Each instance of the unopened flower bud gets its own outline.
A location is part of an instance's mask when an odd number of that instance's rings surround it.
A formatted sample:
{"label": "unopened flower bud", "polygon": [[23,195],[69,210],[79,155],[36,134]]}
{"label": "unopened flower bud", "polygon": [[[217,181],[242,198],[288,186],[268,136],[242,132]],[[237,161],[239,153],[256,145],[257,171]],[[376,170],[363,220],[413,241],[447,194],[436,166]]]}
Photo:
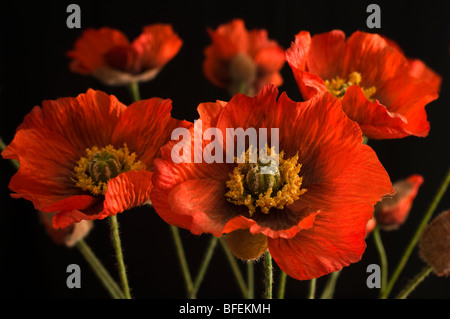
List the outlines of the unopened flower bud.
{"label": "unopened flower bud", "polygon": [[406,179],[397,182],[393,185],[397,193],[393,197],[384,199],[375,206],[375,216],[377,224],[384,230],[394,230],[401,226],[406,220],[409,214],[413,202],[418,192],[418,190],[424,181],[422,176],[418,175],[412,175]]}
{"label": "unopened flower bud", "polygon": [[227,234],[225,238],[226,238],[226,242],[232,253],[238,258],[245,260],[252,260],[256,259],[262,255],[266,251],[268,246],[267,237],[262,234],[251,234],[248,229],[239,229]]}
{"label": "unopened flower bud", "polygon": [[434,272],[438,276],[443,276],[448,277],[450,274],[450,210],[448,210],[438,216],[426,226],[420,237],[419,244],[419,254],[422,260],[431,266]]}

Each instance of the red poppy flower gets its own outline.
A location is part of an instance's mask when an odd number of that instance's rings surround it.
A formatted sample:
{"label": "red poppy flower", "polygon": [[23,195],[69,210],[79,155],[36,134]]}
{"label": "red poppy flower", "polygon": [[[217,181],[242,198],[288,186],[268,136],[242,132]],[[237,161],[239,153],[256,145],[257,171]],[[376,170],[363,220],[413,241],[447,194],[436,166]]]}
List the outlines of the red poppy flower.
{"label": "red poppy flower", "polygon": [[[191,156],[185,156],[185,150],[194,150],[196,141],[186,138],[179,142],[171,141],[161,149],[161,158],[155,160],[155,167],[151,197],[153,205],[159,215],[168,223],[190,230],[193,234],[210,233],[219,237],[224,233],[236,256],[245,259],[255,259],[267,246],[277,264],[289,275],[300,280],[315,278],[340,269],[360,259],[365,249],[366,224],[373,214],[373,205],[385,195],[393,191],[388,175],[372,149],[362,143],[362,133],[357,124],[349,119],[343,111],[339,100],[326,93],[300,103],[290,100],[284,92],[277,100],[278,92],[277,87],[268,85],[255,98],[237,94],[229,102],[203,103],[198,108],[204,134],[202,149],[192,152]],[[241,129],[245,132],[267,128],[267,144],[271,156],[278,128],[279,166],[273,173],[266,176],[260,171],[266,162],[249,162],[251,149],[245,150],[245,161],[237,151],[239,143],[228,144],[236,139],[227,128]],[[224,136],[223,143],[214,138],[215,150],[211,149],[208,132],[214,128]],[[217,160],[195,163],[195,156],[201,151],[205,154],[213,153]],[[181,154],[182,149],[184,160],[180,162],[173,154]],[[190,131],[191,137],[196,135],[194,126]],[[237,158],[230,163],[226,158]]]}
{"label": "red poppy flower", "polygon": [[295,77],[300,90],[305,99],[309,99],[318,92],[329,91],[335,96],[342,100],[343,109],[349,117],[359,123],[364,135],[373,139],[381,139],[400,138],[411,135],[423,137],[428,135],[429,129],[425,107],[430,102],[437,99],[441,81],[441,77],[435,73],[419,60],[407,59],[402,52],[394,42],[379,35],[360,32],[354,32],[347,40],[343,31],[336,30],[311,37],[309,33],[304,31],[297,33],[295,41],[286,52],[286,57]]}
{"label": "red poppy flower", "polygon": [[219,26],[216,30],[208,29],[212,44],[205,49],[205,60],[203,66],[205,76],[215,85],[222,88],[227,88],[232,96],[238,92],[250,95],[255,95],[265,84],[272,84],[279,86],[284,82],[279,72],[285,63],[285,57],[284,50],[273,40],[268,39],[267,30],[247,30],[244,23],[241,19],[235,19],[228,23]]}
{"label": "red poppy flower", "polygon": [[418,191],[424,180],[422,176],[416,174],[397,182],[393,185],[397,193],[391,198],[385,198],[375,206],[375,213],[376,223],[385,230],[391,230],[396,229],[404,223],[408,216],[413,202],[417,195]]}
{"label": "red poppy flower", "polygon": [[86,94],[81,94],[75,98],[62,98],[51,101],[44,101],[41,107],[37,106],[25,117],[24,121],[19,127],[11,144],[6,147],[2,154],[5,159],[14,159],[19,161],[20,167],[18,171],[11,179],[9,186],[13,192],[12,197],[30,199],[36,209],[48,213],[57,212],[53,218],[54,228],[61,228],[83,220],[102,219],[148,202],[150,196],[153,159],[158,155],[160,146],[169,141],[172,128],[180,126],[188,126],[187,122],[175,120],[170,115],[172,101],[154,98],[133,103],[128,108],[114,97],[100,91],[88,90]]}
{"label": "red poppy flower", "polygon": [[92,75],[107,85],[122,85],[134,82],[138,82],[147,81],[153,79],[159,72],[178,52],[182,45],[182,40],[174,32],[170,24],[154,24],[143,27],[143,32],[131,43],[121,31],[106,27],[99,29],[89,29],[83,32],[82,36],[77,40],[72,51],[68,52],[68,56],[73,59],[70,65],[70,69],[74,72],[87,75]]}

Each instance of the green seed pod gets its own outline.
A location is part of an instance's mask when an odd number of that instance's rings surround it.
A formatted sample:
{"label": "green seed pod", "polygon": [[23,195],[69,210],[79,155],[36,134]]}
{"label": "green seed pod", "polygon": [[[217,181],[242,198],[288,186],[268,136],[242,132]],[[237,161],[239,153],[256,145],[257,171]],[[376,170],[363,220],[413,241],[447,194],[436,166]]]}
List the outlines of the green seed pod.
{"label": "green seed pod", "polygon": [[94,182],[98,183],[101,182],[107,182],[111,179],[119,175],[121,170],[121,166],[120,161],[113,155],[108,152],[104,151],[103,152],[99,152],[94,155],[91,160],[89,166],[89,174]]}
{"label": "green seed pod", "polygon": [[272,191],[272,194],[275,194],[281,186],[281,182],[280,173],[278,169],[274,174],[265,174],[261,173],[261,166],[263,165],[257,164],[250,164],[250,167],[246,175],[245,179],[246,185],[249,190],[253,195],[257,195],[266,193],[271,187]]}

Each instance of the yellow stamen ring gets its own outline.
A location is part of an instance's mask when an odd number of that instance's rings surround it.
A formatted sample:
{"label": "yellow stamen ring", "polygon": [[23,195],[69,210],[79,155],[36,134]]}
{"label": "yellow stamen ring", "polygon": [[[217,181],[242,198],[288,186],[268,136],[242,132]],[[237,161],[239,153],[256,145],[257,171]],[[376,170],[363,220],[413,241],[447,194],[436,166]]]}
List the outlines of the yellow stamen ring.
{"label": "yellow stamen ring", "polygon": [[[254,214],[258,206],[263,214],[268,214],[271,208],[282,209],[287,205],[293,204],[299,197],[299,196],[307,191],[305,188],[301,189],[302,179],[299,175],[301,164],[298,164],[298,154],[288,159],[284,159],[284,152],[279,153],[278,173],[280,178],[278,190],[274,191],[272,187],[273,182],[267,184],[266,191],[255,193],[251,191],[252,187],[247,184],[247,173],[253,172],[255,164],[249,163],[249,154],[250,150],[246,150],[244,163],[238,163],[230,175],[230,179],[225,183],[229,190],[225,195],[228,201],[236,205],[243,205],[248,207],[250,216]],[[262,178],[264,180],[271,181],[271,179]],[[268,154],[272,151],[269,149]]]}
{"label": "yellow stamen ring", "polygon": [[73,180],[76,184],[76,186],[95,195],[106,195],[107,184],[110,179],[115,177],[121,173],[133,170],[140,170],[146,168],[145,164],[137,160],[135,153],[130,153],[125,143],[121,149],[115,149],[112,144],[100,149],[95,146],[90,149],[86,149],[86,156],[81,157],[74,169],[74,175]]}
{"label": "yellow stamen ring", "polygon": [[[352,72],[348,77],[347,81],[337,76],[330,81],[325,79],[325,85],[329,92],[334,96],[340,99],[342,99],[348,87],[355,85],[359,85],[362,79],[361,74],[357,72]],[[365,96],[369,101],[373,102],[375,100],[371,97],[376,93],[376,87],[374,86],[367,88],[360,86]]]}

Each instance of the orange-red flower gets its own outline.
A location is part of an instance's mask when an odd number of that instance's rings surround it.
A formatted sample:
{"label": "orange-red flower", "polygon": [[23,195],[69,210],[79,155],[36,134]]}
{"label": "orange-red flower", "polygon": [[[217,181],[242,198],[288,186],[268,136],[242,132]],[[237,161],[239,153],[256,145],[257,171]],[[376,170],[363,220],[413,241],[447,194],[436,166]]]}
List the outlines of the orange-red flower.
{"label": "orange-red flower", "polygon": [[180,126],[188,126],[189,122],[174,120],[170,114],[172,101],[154,98],[133,103],[128,108],[111,95],[91,89],[75,98],[63,98],[43,102],[41,107],[35,106],[18,128],[13,140],[1,154],[6,159],[14,159],[20,162],[20,169],[11,179],[9,186],[13,192],[12,197],[30,199],[36,209],[48,213],[57,212],[53,218],[54,228],[62,228],[83,220],[103,219],[147,202],[150,197],[153,160],[159,153],[159,148],[170,139],[172,128]]}
{"label": "orange-red flower", "polygon": [[147,81],[153,79],[159,72],[178,52],[182,45],[182,41],[173,30],[171,25],[167,24],[155,24],[143,27],[143,31],[131,44],[128,39],[121,31],[106,27],[99,29],[87,29],[76,42],[72,51],[68,52],[68,56],[73,59],[69,68],[75,72],[86,75],[92,75],[107,85],[122,85],[134,82],[138,82]]}
{"label": "orange-red flower", "polygon": [[207,29],[212,42],[205,50],[205,60],[203,66],[204,73],[208,80],[219,87],[228,89],[231,95],[239,92],[249,95],[255,95],[265,84],[273,84],[279,87],[283,82],[280,71],[285,62],[285,56],[284,51],[274,40],[268,39],[268,35],[266,30],[247,30],[244,23],[241,19],[235,19],[228,23],[220,25],[216,30]]}
{"label": "orange-red flower", "polygon": [[424,180],[421,175],[416,174],[410,176],[404,180],[398,181],[393,185],[397,193],[391,198],[385,198],[375,206],[375,215],[376,223],[382,228],[386,230],[391,230],[396,229],[404,223],[408,216],[413,202],[417,195],[418,191]]}
{"label": "orange-red flower", "polygon": [[291,67],[300,90],[305,99],[309,99],[319,92],[328,91],[341,100],[344,110],[348,116],[360,125],[364,135],[373,139],[381,139],[400,138],[411,135],[423,137],[427,135],[430,129],[425,109],[426,105],[437,98],[440,89],[441,77],[427,67],[419,60],[408,59],[394,42],[379,35],[360,32],[354,32],[347,40],[343,31],[336,30],[310,37],[309,32],[302,31],[297,34],[294,42],[286,52],[286,59]]}
{"label": "orange-red flower", "polygon": [[[229,102],[203,103],[198,108],[203,132],[220,131],[224,138],[222,143],[215,140],[215,148],[213,153],[209,140],[204,138],[201,151],[216,154],[223,148],[224,152],[214,161],[195,163],[195,154],[201,153],[198,149],[180,163],[172,157],[175,149],[179,152],[195,148],[195,127],[190,129],[194,140],[183,138],[182,142],[171,141],[161,149],[161,158],[156,159],[151,200],[158,214],[168,223],[190,230],[193,234],[210,233],[216,236],[226,236],[239,258],[254,259],[267,247],[276,262],[288,275],[301,280],[318,277],[338,270],[360,259],[365,249],[366,224],[373,214],[373,205],[393,189],[389,177],[373,150],[369,146],[362,144],[362,134],[359,126],[345,115],[339,101],[327,93],[315,97],[305,102],[293,102],[284,92],[277,100],[278,90],[274,85],[268,85],[255,98],[237,94]],[[238,143],[228,144],[236,138],[226,128],[241,129],[245,132],[267,128],[268,153],[277,152],[272,139],[278,128],[279,154],[279,164],[276,172],[269,176],[260,173],[264,163],[250,164],[247,158],[251,151],[247,149],[243,158],[236,150]],[[237,157],[231,163],[225,159],[231,155]]]}

